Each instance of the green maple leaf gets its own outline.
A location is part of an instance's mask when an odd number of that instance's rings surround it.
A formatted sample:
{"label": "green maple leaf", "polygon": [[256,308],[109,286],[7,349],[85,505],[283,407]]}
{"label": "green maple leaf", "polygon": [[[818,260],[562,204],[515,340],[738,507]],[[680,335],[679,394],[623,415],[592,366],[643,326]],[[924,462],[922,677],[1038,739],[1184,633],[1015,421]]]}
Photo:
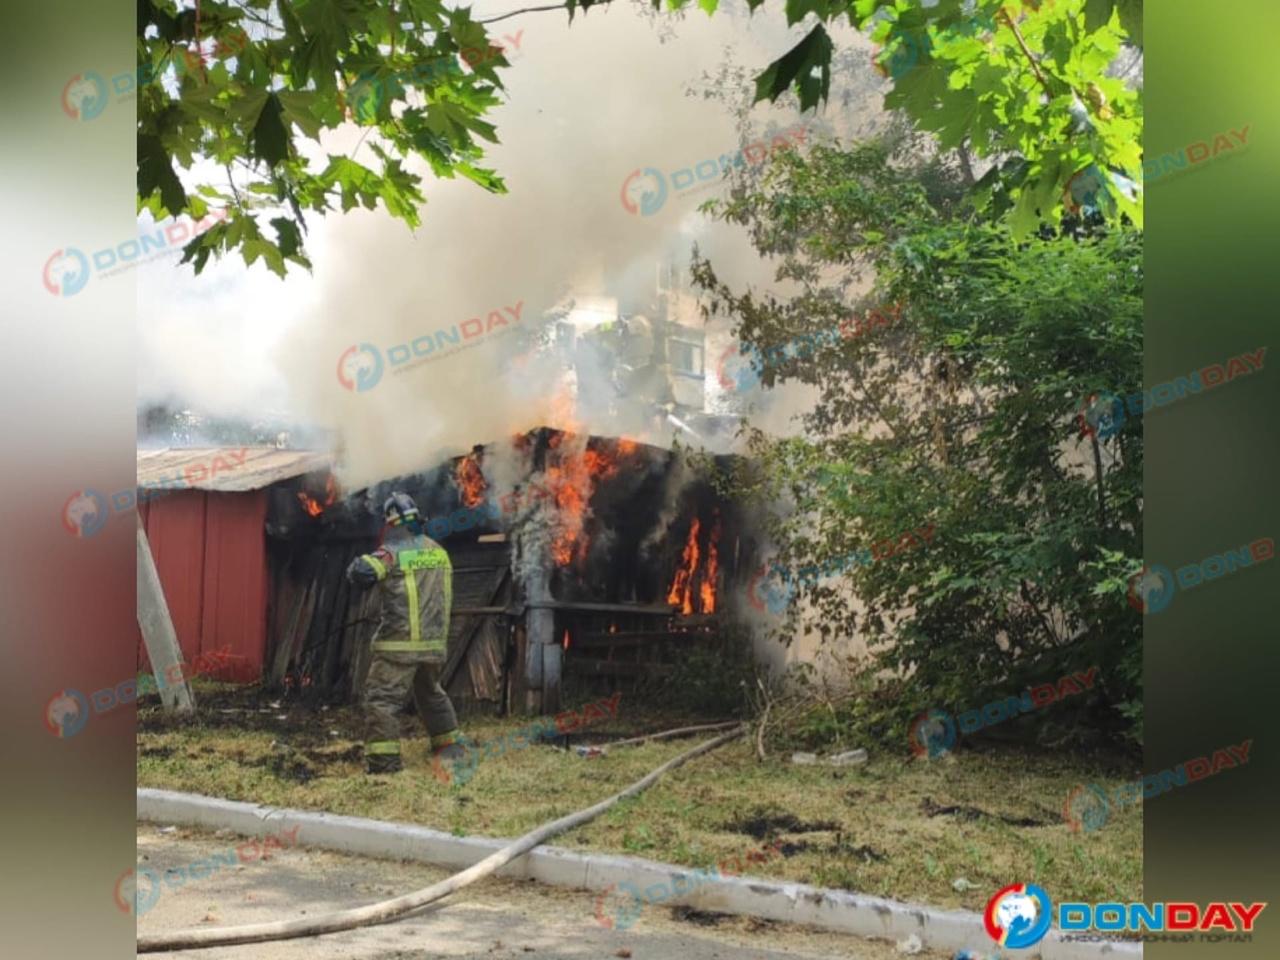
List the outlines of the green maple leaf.
{"label": "green maple leaf", "polygon": [[313,115],[313,107],[320,98],[318,94],[311,92],[282,91],[276,94],[285,118],[289,123],[296,124],[303,132],[307,136],[318,141],[322,126],[320,121]]}
{"label": "green maple leaf", "polygon": [[773,102],[794,84],[797,88],[802,111],[813,108],[827,95],[830,79],[830,63],[833,47],[830,37],[822,25],[818,24],[807,35],[782,57],[775,61],[756,78],[755,102],[766,99]]}
{"label": "green maple leaf", "polygon": [[785,9],[788,27],[802,21],[809,13],[814,13],[820,16],[826,11],[826,0],[785,0]]}
{"label": "green maple leaf", "polygon": [[330,156],[330,164],[321,175],[321,180],[327,184],[338,186],[341,196],[341,207],[344,212],[348,211],[358,205],[363,205],[371,209],[374,204],[374,197],[379,178],[374,172],[345,156]]}
{"label": "green maple leaf", "polygon": [[167,214],[178,216],[188,204],[188,197],[173,168],[171,159],[157,136],[140,134],[137,139],[137,189],[140,197],[149,198],[157,191]]}
{"label": "green maple leaf", "polygon": [[261,256],[270,270],[283,278],[286,272],[283,258],[276,246],[261,238],[245,240],[241,246],[242,256],[247,266],[251,266]]}
{"label": "green maple leaf", "polygon": [[292,257],[301,250],[301,240],[296,223],[288,217],[273,218],[270,222],[277,232],[277,242],[281,253],[286,257]]}
{"label": "green maple leaf", "polygon": [[283,110],[280,97],[274,92],[267,96],[252,131],[253,156],[263,160],[273,167],[286,158],[290,154],[291,140],[282,118]]}
{"label": "green maple leaf", "polygon": [[1140,48],[1143,44],[1143,0],[1117,0],[1120,24]]}

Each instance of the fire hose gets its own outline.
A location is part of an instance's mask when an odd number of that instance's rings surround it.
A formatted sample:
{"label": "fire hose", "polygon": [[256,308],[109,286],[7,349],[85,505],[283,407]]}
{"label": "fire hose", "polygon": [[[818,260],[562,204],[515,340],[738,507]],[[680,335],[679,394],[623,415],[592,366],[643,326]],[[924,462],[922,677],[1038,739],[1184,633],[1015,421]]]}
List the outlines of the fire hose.
{"label": "fire hose", "polygon": [[302,920],[267,922],[220,929],[187,929],[171,933],[138,937],[137,953],[162,952],[307,937],[395,921],[492,874],[513,860],[554,837],[593,820],[622,800],[638,795],[656,782],[666,773],[745,734],[747,726],[740,726],[671,759],[625,789],[592,806],[542,825],[461,872],[422,889],[377,903]]}

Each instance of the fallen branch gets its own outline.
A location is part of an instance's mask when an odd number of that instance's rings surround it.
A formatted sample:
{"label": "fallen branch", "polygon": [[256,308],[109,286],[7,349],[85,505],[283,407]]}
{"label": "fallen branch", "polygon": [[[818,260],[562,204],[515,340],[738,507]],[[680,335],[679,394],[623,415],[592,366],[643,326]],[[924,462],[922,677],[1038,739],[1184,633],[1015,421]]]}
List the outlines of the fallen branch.
{"label": "fallen branch", "polygon": [[1048,825],[1045,821],[1029,817],[1012,817],[1002,814],[994,814],[975,807],[963,805],[938,805],[929,798],[925,797],[921,806],[926,815],[931,817],[949,815],[957,815],[962,819],[971,821],[983,818],[999,820],[1012,826],[1031,827],[1042,827]]}
{"label": "fallen branch", "polygon": [[669,738],[689,733],[721,730],[738,725],[741,721],[730,721],[720,723],[678,728],[648,735],[611,742],[601,745],[610,748],[625,745],[632,745],[649,741]]}
{"label": "fallen branch", "polygon": [[757,733],[756,752],[760,762],[764,762],[766,758],[764,747],[764,737],[769,714],[773,703],[771,701],[767,703],[760,722]]}
{"label": "fallen branch", "polygon": [[747,728],[739,724],[737,729],[708,741],[668,761],[624,790],[592,806],[539,827],[465,870],[423,889],[378,903],[303,920],[281,921],[246,925],[219,930],[189,929],[166,934],[138,937],[137,953],[159,952],[306,937],[384,923],[399,919],[492,874],[506,864],[552,838],[594,819],[622,800],[639,794],[668,772],[743,735]]}
{"label": "fallen branch", "polygon": [[765,700],[765,707],[760,721],[756,739],[756,750],[759,761],[763,763],[766,759],[764,744],[764,737],[769,715],[772,705],[772,698],[757,675],[757,684]]}

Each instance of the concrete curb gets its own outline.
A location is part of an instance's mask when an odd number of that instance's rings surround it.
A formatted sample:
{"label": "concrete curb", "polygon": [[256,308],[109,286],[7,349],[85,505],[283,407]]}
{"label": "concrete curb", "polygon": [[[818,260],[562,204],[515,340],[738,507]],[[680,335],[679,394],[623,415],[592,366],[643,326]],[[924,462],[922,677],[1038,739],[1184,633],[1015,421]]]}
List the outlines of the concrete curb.
{"label": "concrete curb", "polygon": [[[607,893],[613,887],[627,881],[645,891],[654,884],[670,884],[672,895],[661,903],[812,926],[843,933],[900,941],[915,933],[927,948],[952,951],[967,948],[981,955],[996,952],[979,914],[946,910],[792,883],[729,876],[700,886],[692,870],[638,858],[579,852],[542,845],[498,871],[503,876]],[[382,859],[409,860],[465,869],[506,845],[509,841],[476,837],[459,837],[424,827],[345,816],[270,807],[172,791],[137,788],[137,818],[141,821],[231,830],[255,838],[283,829],[299,828],[299,845]],[[1063,942],[1055,929],[1036,947],[1012,955],[1050,960],[1097,960],[1102,957],[1133,960],[1142,956],[1142,944]],[[584,897],[583,920],[589,923],[598,898],[589,906]],[[689,889],[685,894],[674,893],[678,884]]]}

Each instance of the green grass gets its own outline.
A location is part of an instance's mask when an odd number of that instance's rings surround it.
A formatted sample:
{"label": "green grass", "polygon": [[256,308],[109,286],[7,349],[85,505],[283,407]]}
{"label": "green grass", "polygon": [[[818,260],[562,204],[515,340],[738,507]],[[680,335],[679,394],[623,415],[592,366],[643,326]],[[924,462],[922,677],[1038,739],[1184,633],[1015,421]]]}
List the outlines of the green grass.
{"label": "green grass", "polygon": [[[1006,748],[962,751],[930,762],[875,749],[868,764],[844,769],[790,765],[781,755],[757,763],[751,744],[739,740],[669,774],[647,792],[554,842],[559,846],[633,855],[702,868],[780,840],[783,853],[743,872],[947,907],[981,910],[994,890],[1014,881],[1039,882],[1056,900],[1142,901],[1142,808],[1114,810],[1108,823],[1094,834],[1072,833],[1061,817],[1062,800],[1076,783],[1095,782],[1109,790],[1125,779],[1071,755]],[[194,723],[175,722],[150,704],[139,709],[138,784],[253,802],[420,824],[462,835],[512,837],[612,794],[694,744],[699,738],[617,749],[605,757],[587,760],[541,744],[482,761],[463,787],[441,785],[431,773],[427,745],[415,718],[405,717],[405,771],[391,778],[363,774],[358,717],[350,708],[273,707],[257,690],[201,684],[196,691],[202,717]],[[581,739],[648,732],[680,725],[683,719],[641,713],[624,695],[618,720],[585,731]],[[462,723],[466,736],[481,744],[530,721],[483,718]],[[960,814],[929,815],[948,805],[971,809]],[[1037,826],[1014,826],[998,818],[1036,820]],[[951,884],[961,876],[972,885],[960,893]],[[229,706],[256,712],[223,713]]]}

